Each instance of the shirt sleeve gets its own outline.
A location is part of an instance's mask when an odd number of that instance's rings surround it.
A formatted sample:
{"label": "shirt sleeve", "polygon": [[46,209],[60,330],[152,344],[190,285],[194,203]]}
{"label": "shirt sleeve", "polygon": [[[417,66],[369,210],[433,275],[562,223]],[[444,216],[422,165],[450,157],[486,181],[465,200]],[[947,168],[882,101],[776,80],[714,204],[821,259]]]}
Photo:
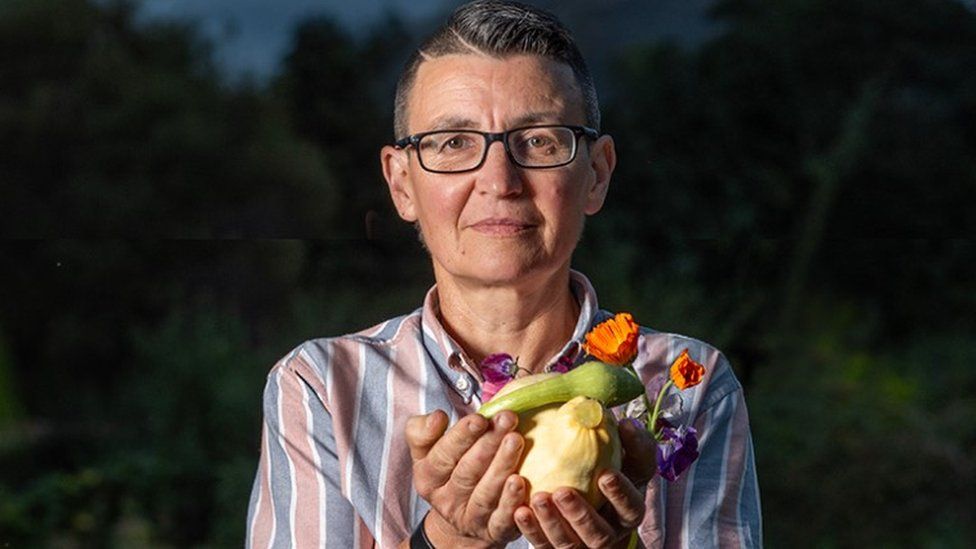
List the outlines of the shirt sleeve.
{"label": "shirt sleeve", "polygon": [[698,416],[695,427],[700,434],[699,447],[700,455],[683,480],[683,490],[669,490],[668,513],[681,510],[680,540],[688,547],[734,547],[753,548],[762,546],[760,502],[749,422],[742,388],[728,394]]}
{"label": "shirt sleeve", "polygon": [[291,368],[287,360],[276,366],[269,375],[263,398],[264,417],[260,461],[249,504],[246,538],[247,548],[323,547],[348,548],[374,546],[374,540],[353,507],[342,493],[340,471],[331,415],[324,403],[298,372]]}

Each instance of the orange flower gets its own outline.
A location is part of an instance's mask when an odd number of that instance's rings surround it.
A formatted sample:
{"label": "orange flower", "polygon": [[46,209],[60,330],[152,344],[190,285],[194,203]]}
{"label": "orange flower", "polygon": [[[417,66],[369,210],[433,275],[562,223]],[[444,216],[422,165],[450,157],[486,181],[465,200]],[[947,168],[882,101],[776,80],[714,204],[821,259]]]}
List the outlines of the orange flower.
{"label": "orange flower", "polygon": [[587,335],[583,346],[586,352],[601,361],[609,364],[622,365],[629,363],[636,356],[639,333],[639,326],[635,323],[631,314],[627,313],[619,313],[613,318],[607,320],[594,327]]}
{"label": "orange flower", "polygon": [[670,374],[671,379],[677,387],[681,390],[692,387],[699,384],[702,380],[704,373],[704,369],[703,365],[692,360],[689,355],[688,349],[684,349],[671,365]]}

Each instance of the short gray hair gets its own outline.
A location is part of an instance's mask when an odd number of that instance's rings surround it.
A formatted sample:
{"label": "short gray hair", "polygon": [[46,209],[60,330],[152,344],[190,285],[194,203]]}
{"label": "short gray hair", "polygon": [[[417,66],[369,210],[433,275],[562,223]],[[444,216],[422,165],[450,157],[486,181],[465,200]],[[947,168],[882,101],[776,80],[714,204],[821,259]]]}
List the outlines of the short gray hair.
{"label": "short gray hair", "polygon": [[425,60],[452,54],[475,53],[498,57],[521,54],[533,54],[568,64],[582,93],[586,125],[600,130],[600,114],[596,90],[583,58],[570,33],[554,15],[541,9],[512,1],[502,0],[477,0],[457,8],[444,26],[427,39],[409,59],[397,82],[394,116],[395,138],[405,137],[407,133],[407,102],[418,68]]}

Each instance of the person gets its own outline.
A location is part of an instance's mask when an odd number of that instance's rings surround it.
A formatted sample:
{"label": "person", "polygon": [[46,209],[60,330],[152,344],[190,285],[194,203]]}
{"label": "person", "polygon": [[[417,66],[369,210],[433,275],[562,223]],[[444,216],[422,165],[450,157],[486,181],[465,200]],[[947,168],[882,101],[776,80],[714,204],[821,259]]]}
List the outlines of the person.
{"label": "person", "polygon": [[613,315],[599,308],[592,284],[569,266],[586,219],[602,208],[617,160],[612,137],[599,133],[600,115],[592,80],[569,32],[550,13],[514,2],[489,0],[465,4],[412,56],[398,82],[395,105],[396,144],[382,147],[380,163],[399,217],[415,224],[432,261],[435,283],[419,309],[355,334],[307,341],[283,358],[269,373],[265,394],[261,456],[249,506],[247,538],[249,547],[500,547],[627,546],[634,530],[644,546],[760,547],[761,521],[752,443],[742,389],[724,356],[709,344],[678,335],[642,328],[634,367],[648,387],[660,386],[669,364],[685,348],[707,368],[703,383],[685,391],[677,419],[694,425],[700,435],[698,460],[673,484],[653,475],[656,445],[646,433],[626,420],[619,425],[625,457],[621,471],[603,471],[598,484],[608,503],[596,510],[571,488],[530,495],[516,468],[525,442],[516,430],[517,415],[504,411],[489,421],[475,413],[481,402],[481,360],[495,352],[510,353],[526,371],[537,372],[584,359],[580,344],[588,329]]}

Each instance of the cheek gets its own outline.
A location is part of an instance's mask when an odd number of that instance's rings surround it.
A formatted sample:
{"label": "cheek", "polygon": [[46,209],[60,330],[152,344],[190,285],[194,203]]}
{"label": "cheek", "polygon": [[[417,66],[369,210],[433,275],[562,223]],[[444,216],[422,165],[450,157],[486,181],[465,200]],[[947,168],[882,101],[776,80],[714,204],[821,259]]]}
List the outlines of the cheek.
{"label": "cheek", "polygon": [[437,238],[456,231],[458,220],[465,203],[464,195],[455,188],[429,186],[420,199],[418,212],[420,224],[426,237]]}
{"label": "cheek", "polygon": [[554,213],[558,213],[561,222],[565,222],[573,220],[581,215],[585,206],[585,195],[582,191],[583,188],[576,179],[571,181],[561,182],[550,187],[551,193],[548,202],[550,208]]}
{"label": "cheek", "polygon": [[552,241],[570,243],[574,246],[579,237],[583,224],[584,215],[585,197],[581,191],[578,182],[569,182],[569,183],[553,186],[545,202],[545,215],[549,221],[548,226],[549,237]]}

